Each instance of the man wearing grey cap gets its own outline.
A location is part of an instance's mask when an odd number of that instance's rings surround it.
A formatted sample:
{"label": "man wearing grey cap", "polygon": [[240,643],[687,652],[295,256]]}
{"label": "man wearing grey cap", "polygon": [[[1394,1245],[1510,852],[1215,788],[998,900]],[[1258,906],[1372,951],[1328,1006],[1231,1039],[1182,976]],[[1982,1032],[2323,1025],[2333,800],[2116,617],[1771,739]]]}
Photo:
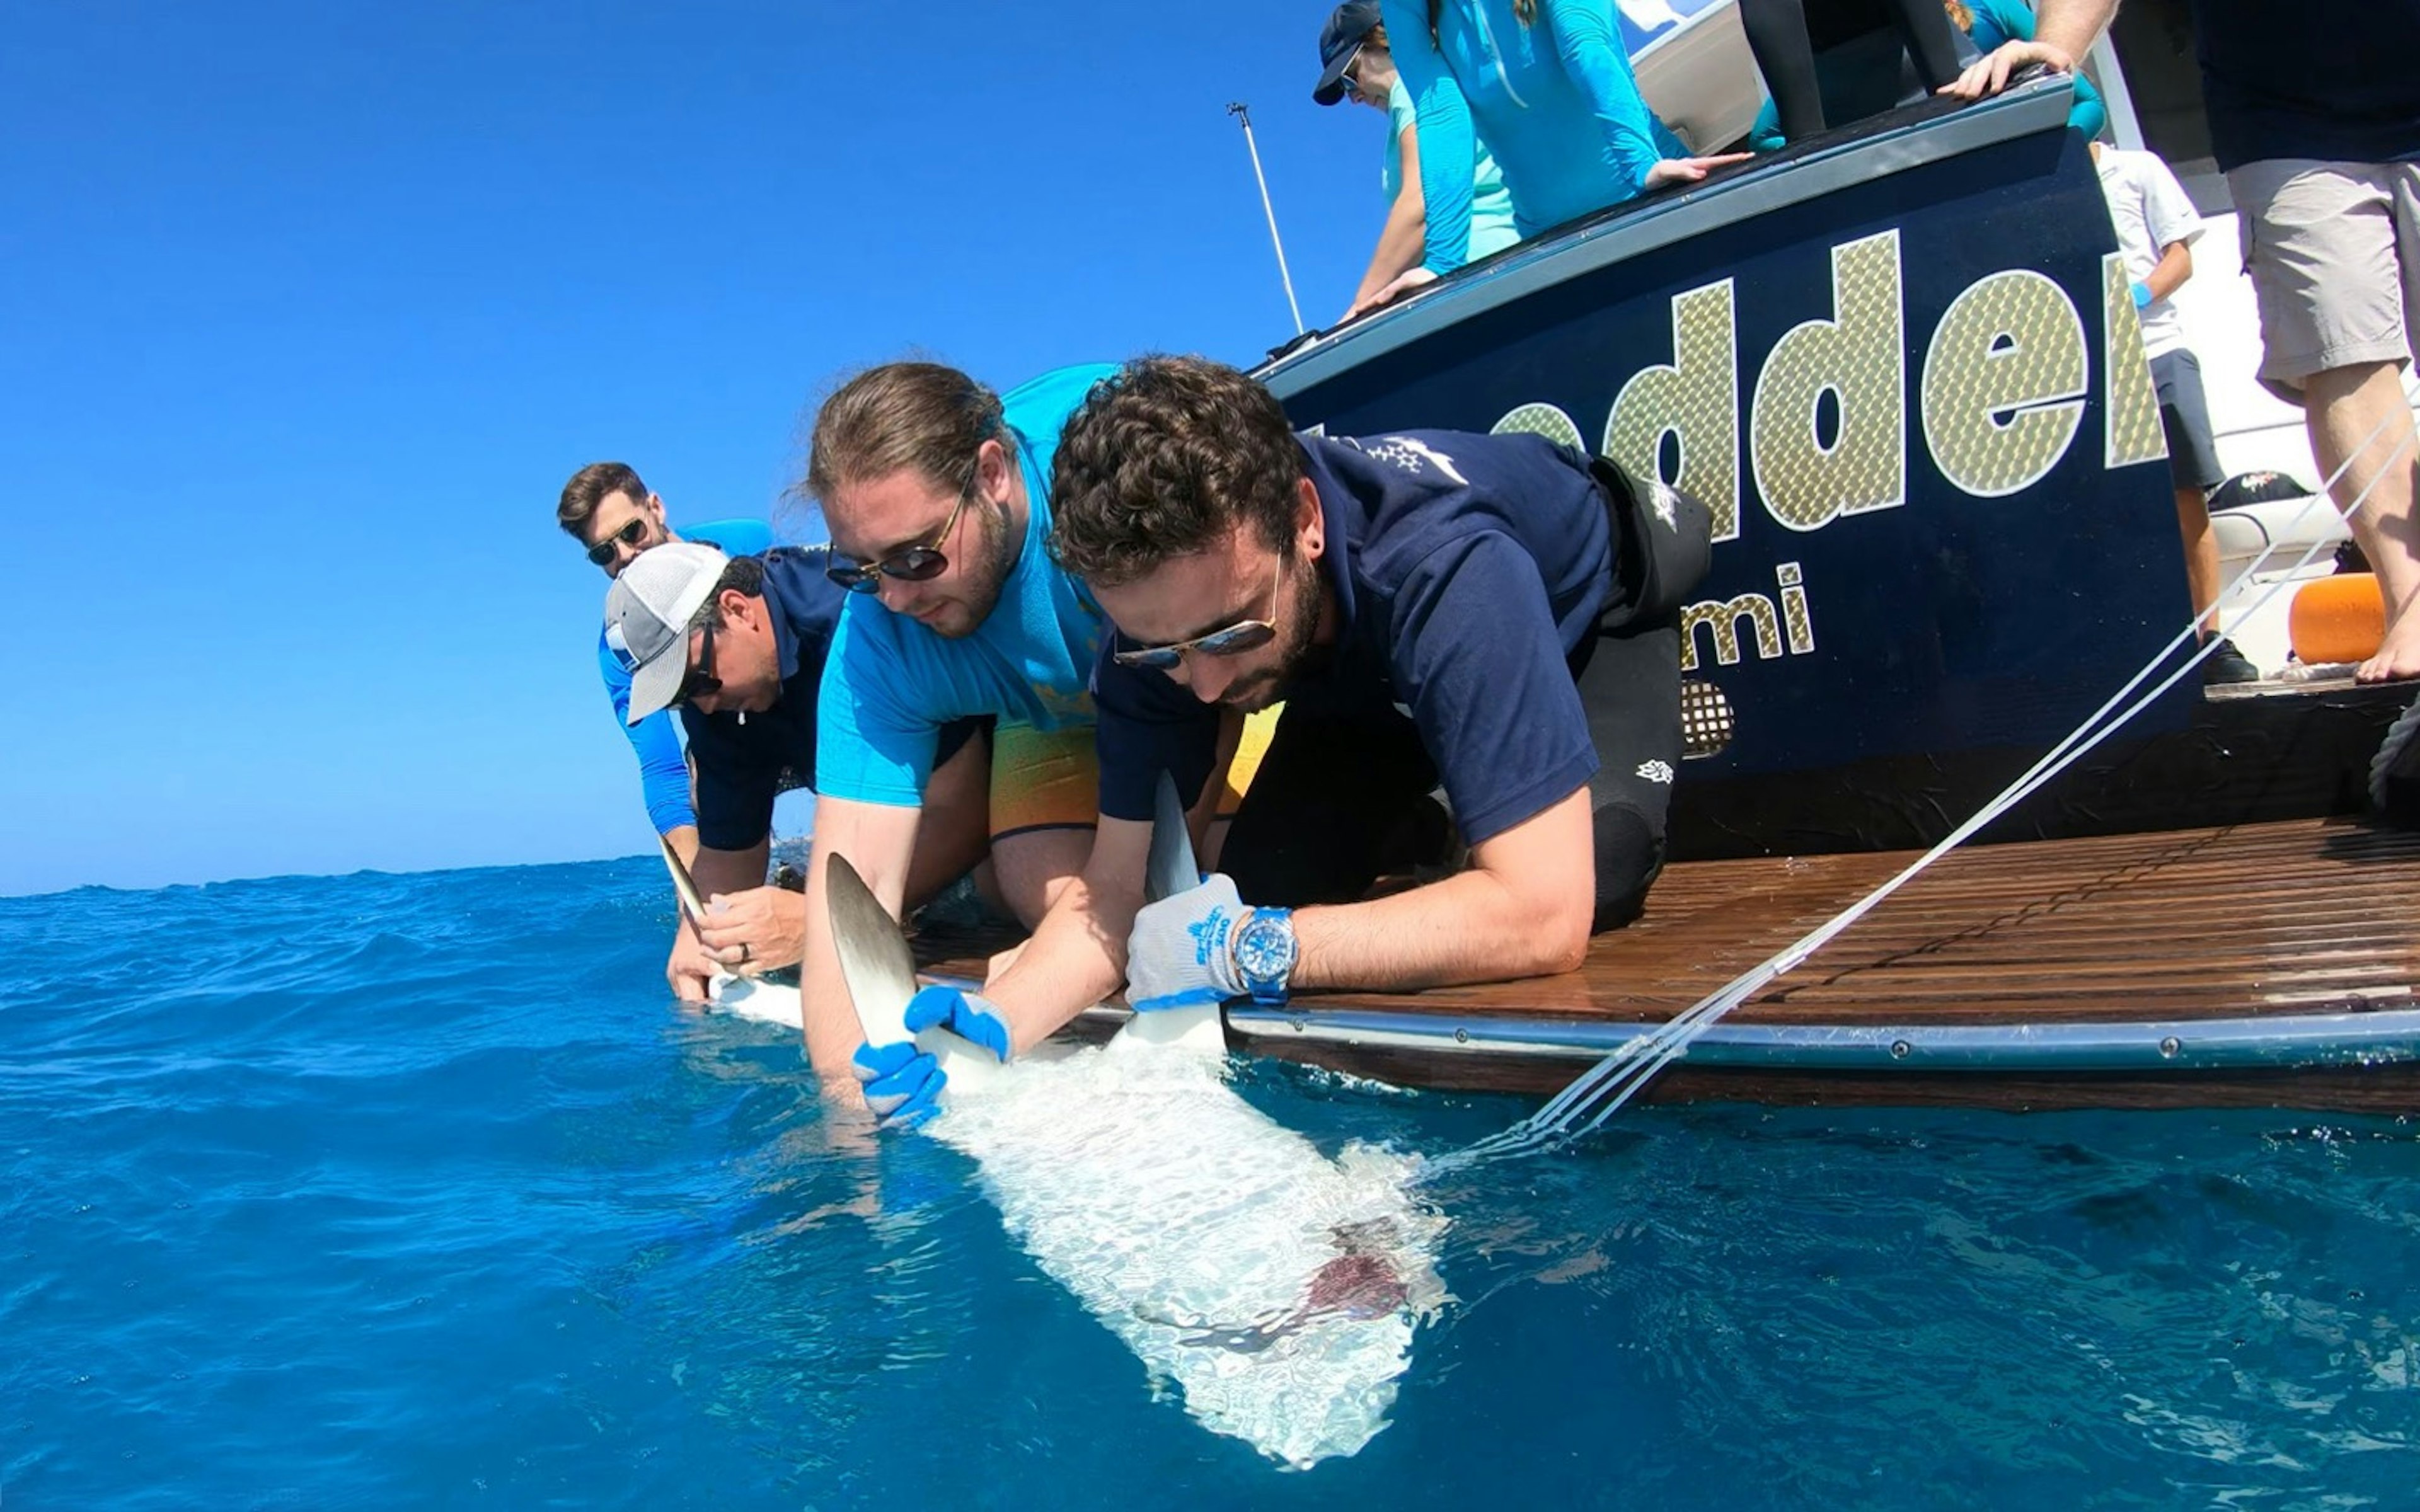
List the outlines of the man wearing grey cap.
{"label": "man wearing grey cap", "polygon": [[[702,1001],[716,969],[745,973],[798,958],[751,942],[798,937],[803,927],[803,900],[764,886],[774,797],[783,790],[808,785],[814,768],[817,695],[843,592],[829,577],[823,548],[778,548],[759,556],[728,557],[709,547],[675,540],[640,554],[624,568],[606,596],[604,640],[607,651],[631,677],[628,719],[634,724],[663,709],[678,708],[688,740],[699,839],[694,879],[715,907],[701,928],[681,919],[666,975],[683,999]],[[943,728],[926,815],[910,867],[908,896],[921,901],[982,860],[986,831],[986,752],[979,720],[962,720]]]}

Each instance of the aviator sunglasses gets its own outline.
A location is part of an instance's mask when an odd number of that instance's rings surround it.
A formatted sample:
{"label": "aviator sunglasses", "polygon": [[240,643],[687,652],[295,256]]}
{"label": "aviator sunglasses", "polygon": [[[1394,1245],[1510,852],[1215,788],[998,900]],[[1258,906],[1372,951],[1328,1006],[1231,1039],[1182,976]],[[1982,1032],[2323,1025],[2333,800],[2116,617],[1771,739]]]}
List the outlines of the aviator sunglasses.
{"label": "aviator sunglasses", "polygon": [[586,557],[593,564],[602,567],[610,565],[616,558],[617,547],[628,547],[635,552],[641,548],[648,533],[650,521],[644,514],[634,517],[619,530],[586,551]]}
{"label": "aviator sunglasses", "polygon": [[905,581],[919,582],[930,580],[949,568],[949,557],[939,548],[950,535],[979,478],[981,449],[950,513],[928,544],[910,547],[864,565],[828,565],[826,575],[832,581],[852,593],[876,594],[880,591],[879,578],[885,576]]}
{"label": "aviator sunglasses", "polygon": [[1246,619],[1185,640],[1161,645],[1112,651],[1112,660],[1120,666],[1147,668],[1173,673],[1187,652],[1213,656],[1233,656],[1264,646],[1276,638],[1278,626],[1273,622],[1280,609],[1280,594],[1285,557],[1279,556],[1272,580],[1272,620]]}

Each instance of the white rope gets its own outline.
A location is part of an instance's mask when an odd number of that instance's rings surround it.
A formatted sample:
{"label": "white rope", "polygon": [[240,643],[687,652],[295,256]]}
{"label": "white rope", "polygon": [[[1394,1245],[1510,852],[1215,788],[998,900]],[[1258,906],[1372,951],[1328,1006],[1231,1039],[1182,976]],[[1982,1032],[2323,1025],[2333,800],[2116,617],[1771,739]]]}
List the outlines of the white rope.
{"label": "white rope", "polygon": [[[2183,643],[2198,635],[2202,617],[2198,614],[2089,717],[2010,785],[1905,869],[1823,924],[1668,1021],[1611,1052],[1530,1117],[1461,1152],[1431,1163],[1434,1169],[1450,1169],[1479,1160],[1529,1153],[1588,1136],[1619,1111],[1662,1069],[1684,1056],[1691,1042],[1754,993],[1793,969],[1945,855],[2050,781],[2200,665],[2217,644],[2215,631],[2183,664],[2113,717],[2109,714]],[[2293,517],[2286,533],[2290,534],[2397,417],[2387,415]],[[2256,599],[2247,613],[2260,610],[2295,579],[2289,574],[2308,564],[2326,541],[2314,541],[2283,577]],[[2402,455],[2409,441],[2400,442],[2358,496],[2335,515],[2339,522],[2349,520]],[[2248,580],[2279,548],[2273,541],[2242,574]]]}

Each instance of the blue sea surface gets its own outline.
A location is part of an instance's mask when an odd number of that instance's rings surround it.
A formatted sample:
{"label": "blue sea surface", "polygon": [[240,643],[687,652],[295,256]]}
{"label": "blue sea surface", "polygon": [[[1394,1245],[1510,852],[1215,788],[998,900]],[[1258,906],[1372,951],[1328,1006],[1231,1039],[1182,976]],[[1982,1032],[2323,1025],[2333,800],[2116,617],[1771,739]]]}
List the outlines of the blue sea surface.
{"label": "blue sea surface", "polygon": [[[2420,1132],[2408,1122],[2264,1112],[2018,1116],[1947,1111],[1635,1109],[1589,1149],[1462,1171],[1429,1194],[1451,1223],[1439,1266],[1455,1300],[1419,1338],[1388,1428],[1357,1456],[1288,1472],[1157,1396],[1136,1359],[1008,1239],[960,1154],[920,1135],[864,1142],[827,1119],[792,1034],[675,1006],[659,977],[671,903],[653,860],[0,899],[0,1503],[16,1507],[373,1506],[1052,1507],[1124,1506],[2412,1507],[2420,1491]],[[1330,1150],[1357,1137],[1434,1154],[1463,1146],[1525,1112],[1517,1100],[1393,1092],[1293,1067],[1237,1062],[1243,1095]]]}

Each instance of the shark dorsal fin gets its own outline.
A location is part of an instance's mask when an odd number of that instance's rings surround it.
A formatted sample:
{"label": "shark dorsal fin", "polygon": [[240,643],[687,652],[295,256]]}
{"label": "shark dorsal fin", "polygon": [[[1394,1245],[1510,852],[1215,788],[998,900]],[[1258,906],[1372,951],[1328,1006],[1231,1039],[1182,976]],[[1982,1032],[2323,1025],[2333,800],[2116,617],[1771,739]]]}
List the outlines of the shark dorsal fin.
{"label": "shark dorsal fin", "polygon": [[1146,881],[1146,899],[1155,903],[1198,887],[1201,877],[1188,829],[1186,811],[1171,775],[1163,770],[1158,781]]}

